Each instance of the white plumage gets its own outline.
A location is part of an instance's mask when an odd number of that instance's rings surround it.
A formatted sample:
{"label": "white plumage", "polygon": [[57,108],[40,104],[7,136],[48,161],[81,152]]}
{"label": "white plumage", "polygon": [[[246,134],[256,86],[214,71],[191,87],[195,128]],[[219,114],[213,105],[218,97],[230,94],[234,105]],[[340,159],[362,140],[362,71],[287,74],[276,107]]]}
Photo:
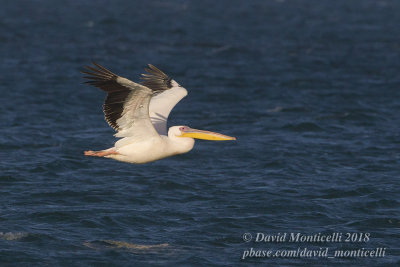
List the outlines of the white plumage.
{"label": "white plumage", "polygon": [[152,122],[154,127],[160,135],[167,135],[167,120],[170,113],[176,104],[188,94],[186,89],[180,86],[174,81],[172,81],[172,88],[169,89],[158,95],[152,97],[150,102],[149,113]]}

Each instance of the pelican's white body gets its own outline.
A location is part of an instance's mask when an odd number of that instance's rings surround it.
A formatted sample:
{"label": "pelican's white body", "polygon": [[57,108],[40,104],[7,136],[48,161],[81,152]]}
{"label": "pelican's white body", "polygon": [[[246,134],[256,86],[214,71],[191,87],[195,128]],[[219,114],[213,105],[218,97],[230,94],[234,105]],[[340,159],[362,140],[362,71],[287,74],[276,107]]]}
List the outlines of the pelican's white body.
{"label": "pelican's white body", "polygon": [[177,137],[182,134],[179,129],[182,126],[174,126],[169,129],[168,136],[162,135],[138,141],[134,138],[130,137],[126,137],[116,142],[114,147],[109,149],[110,150],[118,152],[118,154],[112,154],[105,157],[125,162],[140,164],[141,163],[147,163],[175,155],[189,152],[194,147],[194,139],[186,137]]}

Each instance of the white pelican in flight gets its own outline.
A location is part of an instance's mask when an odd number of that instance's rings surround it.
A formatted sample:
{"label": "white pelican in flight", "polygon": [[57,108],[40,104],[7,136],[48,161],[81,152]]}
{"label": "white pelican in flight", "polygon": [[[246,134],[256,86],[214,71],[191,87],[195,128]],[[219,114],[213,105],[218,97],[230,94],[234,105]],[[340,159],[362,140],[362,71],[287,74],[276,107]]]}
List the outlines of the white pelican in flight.
{"label": "white pelican in flight", "polygon": [[209,140],[236,140],[236,138],[208,131],[193,129],[187,126],[173,126],[167,131],[167,119],[172,109],[181,99],[187,95],[187,91],[175,81],[153,65],[149,64],[149,68],[144,68],[149,74],[142,74],[142,80],[141,84],[136,83],[115,74],[93,61],[94,67],[88,66],[83,73],[88,74],[84,78],[88,79],[87,83],[106,91],[107,95],[103,107],[105,118],[109,125],[117,131],[115,136],[121,138],[109,149],[98,151],[84,151],[85,156],[93,156],[104,157],[131,163],[147,163],[171,156],[188,152],[194,147],[194,138]]}

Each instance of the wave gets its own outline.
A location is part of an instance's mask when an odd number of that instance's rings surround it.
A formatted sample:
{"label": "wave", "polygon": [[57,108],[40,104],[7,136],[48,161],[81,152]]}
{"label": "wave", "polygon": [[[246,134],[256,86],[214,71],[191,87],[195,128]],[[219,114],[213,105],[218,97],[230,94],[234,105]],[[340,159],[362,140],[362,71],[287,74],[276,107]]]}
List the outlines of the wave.
{"label": "wave", "polygon": [[4,232],[6,233],[0,232],[0,239],[11,241],[19,240],[29,235],[27,234],[29,233],[21,232]]}
{"label": "wave", "polygon": [[83,243],[83,245],[89,248],[96,249],[126,249],[137,252],[152,251],[169,247],[169,244],[166,243],[150,245],[141,244],[137,244],[124,241],[112,240],[101,240],[99,241],[88,241]]}

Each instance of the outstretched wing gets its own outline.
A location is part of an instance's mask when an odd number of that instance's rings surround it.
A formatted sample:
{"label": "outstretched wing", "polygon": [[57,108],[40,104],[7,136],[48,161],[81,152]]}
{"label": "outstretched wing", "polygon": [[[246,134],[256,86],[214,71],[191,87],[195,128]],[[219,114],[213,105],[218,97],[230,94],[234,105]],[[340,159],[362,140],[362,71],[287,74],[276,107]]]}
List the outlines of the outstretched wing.
{"label": "outstretched wing", "polygon": [[152,124],[149,115],[149,108],[150,100],[154,92],[163,90],[152,90],[147,87],[124,78],[115,74],[98,64],[93,62],[94,67],[87,66],[85,71],[82,72],[89,75],[83,77],[89,80],[87,83],[97,87],[107,92],[107,96],[104,103],[103,108],[105,118],[109,125],[117,131],[116,137],[134,137],[137,139],[141,138],[146,139],[153,136],[159,136]]}
{"label": "outstretched wing", "polygon": [[187,90],[179,85],[178,83],[163,72],[154,66],[149,64],[149,68],[144,68],[149,74],[142,74],[142,85],[147,87],[156,92],[151,99],[149,109],[149,114],[154,127],[160,135],[167,135],[167,123],[168,117],[171,111],[178,102],[187,95]]}

